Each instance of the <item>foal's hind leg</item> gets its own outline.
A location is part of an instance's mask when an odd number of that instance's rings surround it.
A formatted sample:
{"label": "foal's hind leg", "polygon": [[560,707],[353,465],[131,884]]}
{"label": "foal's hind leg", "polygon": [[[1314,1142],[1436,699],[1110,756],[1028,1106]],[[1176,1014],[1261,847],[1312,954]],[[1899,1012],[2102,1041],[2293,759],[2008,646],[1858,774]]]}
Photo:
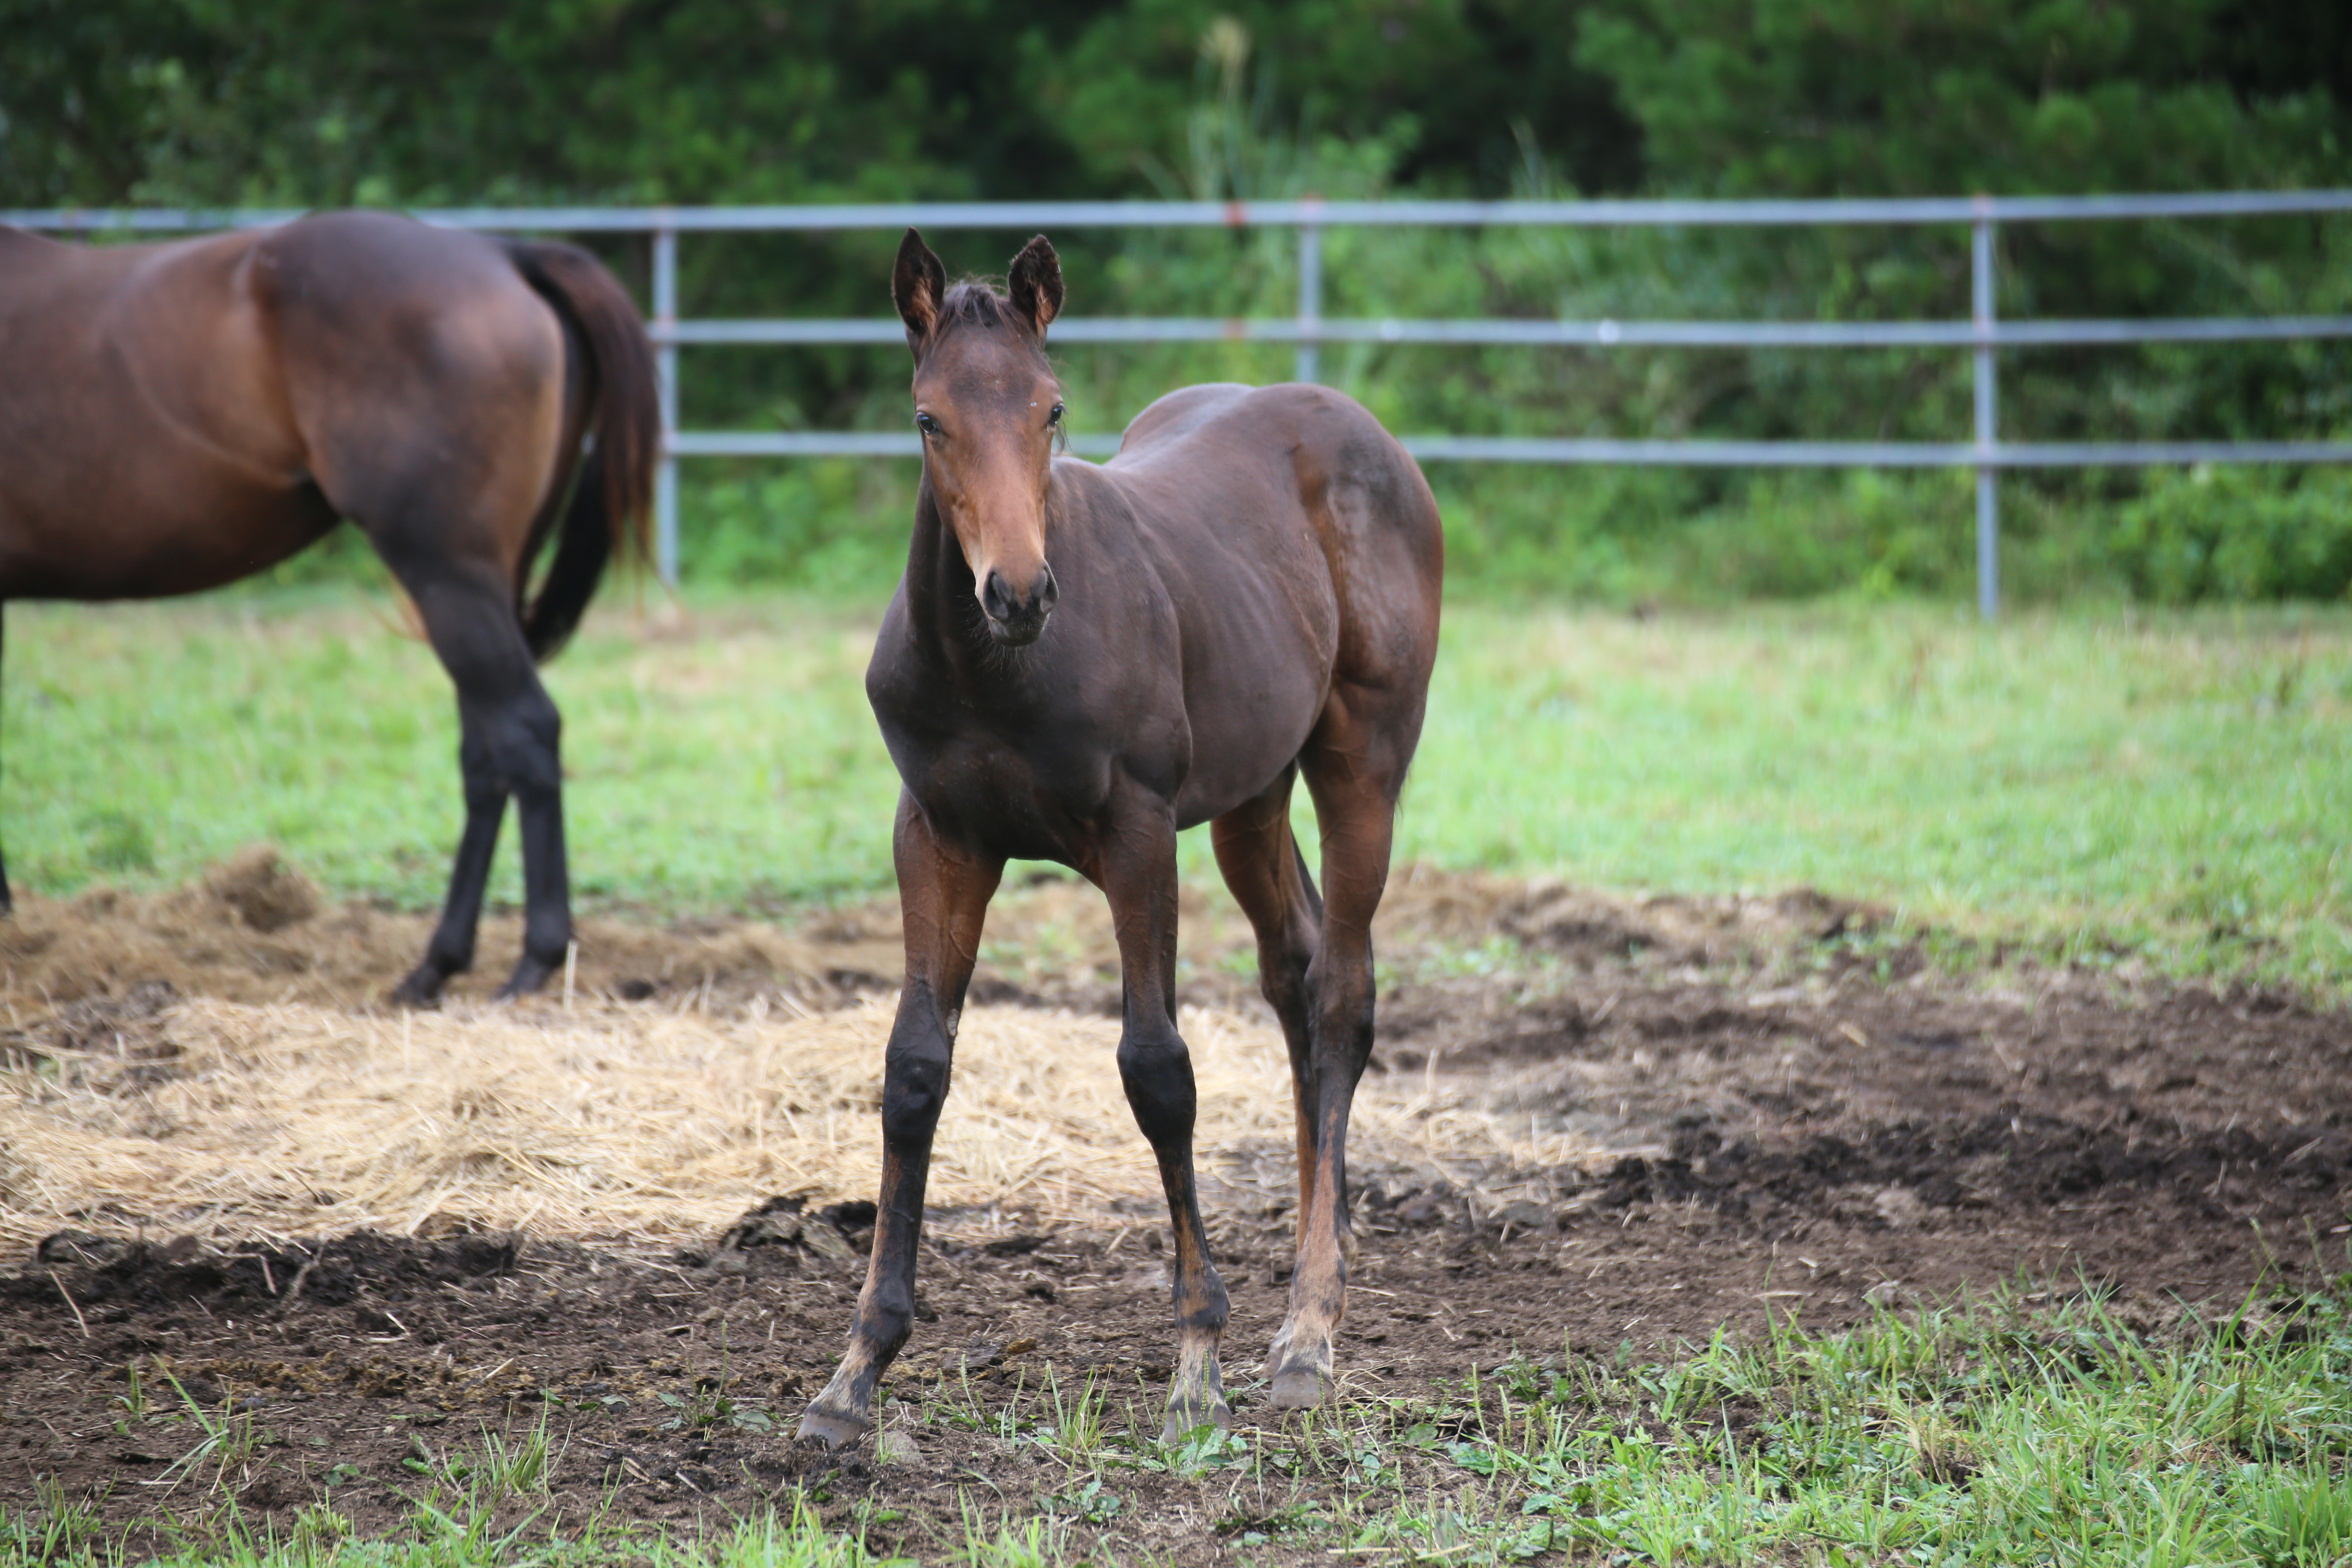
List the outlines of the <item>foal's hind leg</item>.
{"label": "foal's hind leg", "polygon": [[1374,976],[1370,931],[1388,872],[1396,804],[1418,731],[1418,702],[1398,707],[1387,693],[1339,687],[1301,761],[1321,827],[1324,912],[1318,943],[1307,973],[1309,1043],[1307,1078],[1297,1087],[1312,1138],[1311,1176],[1302,1169],[1303,1221],[1286,1316],[1267,1354],[1274,1406],[1301,1409],[1320,1403],[1332,1390],[1333,1341],[1344,1313],[1349,1256],[1353,1251],[1347,1201],[1345,1144],[1352,1098],[1373,1044]]}
{"label": "foal's hind leg", "polygon": [[467,814],[444,913],[422,962],[394,992],[397,999],[415,1005],[432,1001],[448,979],[472,963],[478,915],[506,798],[514,797],[520,824],[525,887],[525,929],[521,958],[499,994],[503,997],[535,990],[563,963],[572,937],[561,795],[560,714],[540,679],[516,615],[512,589],[496,569],[467,563],[424,561],[385,549],[386,560],[418,608],[428,637],[457,688]]}
{"label": "foal's hind leg", "polygon": [[1321,902],[1307,872],[1289,824],[1289,804],[1297,770],[1294,764],[1261,795],[1213,822],[1212,835],[1220,871],[1257,936],[1262,994],[1276,1013],[1286,1042],[1292,1068],[1299,1193],[1297,1220],[1298,1246],[1304,1247],[1315,1172],[1316,1129],[1310,1110],[1312,1071],[1308,970],[1320,938]]}

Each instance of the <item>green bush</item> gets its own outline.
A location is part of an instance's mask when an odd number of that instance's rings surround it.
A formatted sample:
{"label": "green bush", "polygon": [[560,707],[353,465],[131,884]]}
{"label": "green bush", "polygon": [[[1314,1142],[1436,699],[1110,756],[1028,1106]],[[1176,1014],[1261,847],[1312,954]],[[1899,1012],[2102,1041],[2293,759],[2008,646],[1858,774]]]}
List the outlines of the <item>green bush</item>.
{"label": "green bush", "polygon": [[2338,469],[2288,470],[2200,467],[2186,471],[2155,473],[2141,496],[2116,510],[2108,546],[2117,572],[2137,598],[2169,605],[2219,600],[2338,599],[2352,589],[2352,477]]}
{"label": "green bush", "polygon": [[680,576],[689,584],[778,586],[876,600],[887,595],[904,566],[917,477],[912,463],[835,458],[729,466],[716,470],[688,465],[680,504]]}

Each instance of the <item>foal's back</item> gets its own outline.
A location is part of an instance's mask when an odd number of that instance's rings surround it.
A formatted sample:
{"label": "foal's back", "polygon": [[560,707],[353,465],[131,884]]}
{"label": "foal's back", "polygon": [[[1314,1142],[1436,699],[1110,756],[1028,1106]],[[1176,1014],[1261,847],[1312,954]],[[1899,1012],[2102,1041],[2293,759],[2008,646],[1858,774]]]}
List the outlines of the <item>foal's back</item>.
{"label": "foal's back", "polygon": [[1436,503],[1417,465],[1366,408],[1345,395],[1321,385],[1211,384],[1180,389],[1150,405],[1127,428],[1119,451],[1101,471],[1125,495],[1181,578],[1195,574],[1189,563],[1244,554],[1279,576],[1302,620],[1316,626],[1327,670],[1339,679],[1401,676],[1416,665],[1424,677],[1433,653],[1443,553],[1442,525]]}

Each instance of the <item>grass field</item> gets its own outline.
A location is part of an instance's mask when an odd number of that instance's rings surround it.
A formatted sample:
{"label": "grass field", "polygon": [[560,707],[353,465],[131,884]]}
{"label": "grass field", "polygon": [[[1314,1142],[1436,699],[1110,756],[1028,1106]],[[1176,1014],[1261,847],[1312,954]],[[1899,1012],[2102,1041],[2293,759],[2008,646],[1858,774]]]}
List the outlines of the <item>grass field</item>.
{"label": "grass field", "polygon": [[[2134,954],[2168,972],[2246,973],[2334,993],[2352,973],[2343,826],[2352,813],[2352,616],[2335,610],[2144,615],[2117,607],[2019,616],[1990,631],[1944,605],[1829,605],[1648,618],[1540,605],[1453,605],[1423,747],[1400,830],[1401,856],[1636,889],[1770,892],[1802,884],[1893,904],[1910,921],[1976,941],[2021,942],[2095,963]],[[171,884],[254,839],[273,839],[332,890],[422,907],[437,900],[457,819],[452,698],[428,650],[406,636],[390,598],[349,589],[248,594],[163,606],[16,605],[11,609],[0,755],[0,827],[18,884],[60,895],[100,882]],[[585,901],[667,912],[761,910],[887,887],[891,773],[858,685],[876,612],[792,598],[692,597],[680,605],[624,590],[548,674],[563,710],[575,885]],[[1187,873],[1213,878],[1203,835],[1191,836]],[[510,837],[496,890],[516,889]]]}
{"label": "grass field", "polygon": [[[2148,1332],[2086,1297],[2041,1310],[2013,1297],[1819,1335],[1789,1324],[1748,1346],[1719,1339],[1675,1364],[1519,1360],[1418,1401],[1369,1401],[1276,1430],[1201,1431],[1179,1448],[1159,1447],[1156,1417],[1091,1385],[1032,1387],[1008,1403],[946,1386],[895,1428],[919,1444],[931,1428],[957,1426],[1025,1459],[1030,1497],[980,1494],[967,1501],[961,1538],[910,1539],[888,1510],[836,1508],[822,1484],[797,1493],[786,1514],[742,1519],[715,1509],[698,1529],[651,1531],[621,1522],[550,1531],[533,1510],[563,1438],[546,1421],[415,1444],[410,1540],[357,1542],[331,1505],[312,1506],[289,1527],[257,1528],[236,1507],[236,1475],[268,1434],[133,1384],[121,1400],[123,1431],[151,1447],[191,1442],[180,1513],[202,1523],[122,1538],[60,1495],[0,1512],[0,1564],[77,1568],[135,1558],[288,1568],[648,1563],[666,1568],[867,1568],[883,1562],[961,1562],[981,1568],[1171,1560],[1128,1506],[1142,1489],[1207,1537],[1181,1558],[1258,1564],[1349,1562],[1882,1564],[2333,1564],[2352,1550],[2352,1483],[2340,1471],[2352,1430],[2342,1392],[2352,1363],[2344,1300],[2330,1295]],[[713,1421],[772,1419],[757,1405],[714,1406]]]}

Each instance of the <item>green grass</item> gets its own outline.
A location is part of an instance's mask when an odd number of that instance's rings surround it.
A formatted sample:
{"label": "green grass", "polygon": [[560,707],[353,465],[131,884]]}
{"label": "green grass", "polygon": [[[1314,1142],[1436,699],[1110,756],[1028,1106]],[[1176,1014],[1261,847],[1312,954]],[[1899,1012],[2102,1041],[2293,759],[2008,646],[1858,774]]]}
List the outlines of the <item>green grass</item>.
{"label": "green grass", "polygon": [[[559,1531],[512,1510],[540,1493],[544,1466],[517,1478],[511,1448],[420,1458],[409,1523],[397,1538],[360,1542],[330,1506],[266,1529],[228,1505],[158,1561],[297,1568],[347,1564],[646,1562],[677,1568],[864,1567],[888,1555],[993,1568],[1163,1561],[1172,1541],[1199,1549],[1210,1536],[1241,1563],[1354,1562],[1876,1564],[2335,1564],[2352,1552],[2352,1329],[2345,1281],[2310,1297],[2254,1301],[2221,1320],[2135,1321],[2086,1292],[2051,1304],[2041,1291],[1905,1314],[1882,1310],[1852,1330],[1815,1333],[1787,1321],[1748,1343],[1723,1335],[1667,1363],[1551,1352],[1411,1399],[1359,1400],[1272,1429],[1200,1433],[1175,1449],[1160,1447],[1149,1390],[1055,1384],[975,1391],[961,1382],[894,1384],[887,1428],[916,1453],[872,1495],[824,1479],[771,1493],[749,1519],[668,1528],[624,1522]],[[0,1516],[0,1566],[118,1562],[117,1535],[55,1489]],[[989,1476],[947,1500],[926,1483],[950,1455],[955,1474]]]}
{"label": "green grass", "polygon": [[[1776,892],[1799,884],[1891,903],[1912,921],[2099,963],[2135,953],[2165,971],[2261,975],[2333,994],[2352,975],[2343,829],[2352,812],[2352,615],[2341,610],[2026,613],[1990,630],[1947,606],[1848,603],[1654,616],[1487,603],[1450,607],[1428,729],[1399,831],[1400,856],[1642,890]],[[61,895],[102,880],[142,886],[179,882],[246,842],[272,839],[333,890],[425,907],[437,899],[457,820],[453,700],[429,650],[403,635],[391,603],[351,589],[243,594],[175,606],[12,606],[0,746],[0,825],[19,884]],[[635,614],[624,591],[548,674],[563,710],[575,884],[585,900],[671,912],[759,910],[887,888],[892,773],[859,688],[875,612],[794,597],[692,596],[681,616],[650,595]],[[1187,875],[1213,878],[1202,834],[1187,844]],[[510,836],[496,891],[515,894]]]}

